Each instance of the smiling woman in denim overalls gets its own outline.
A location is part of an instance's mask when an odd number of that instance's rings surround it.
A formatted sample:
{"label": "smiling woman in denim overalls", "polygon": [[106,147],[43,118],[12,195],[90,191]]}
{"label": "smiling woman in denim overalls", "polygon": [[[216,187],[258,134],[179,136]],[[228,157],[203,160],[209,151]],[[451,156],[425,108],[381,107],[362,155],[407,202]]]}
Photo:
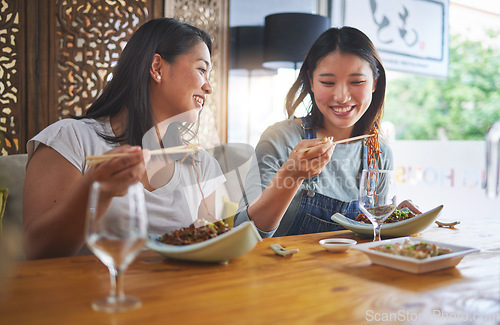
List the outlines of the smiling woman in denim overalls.
{"label": "smiling woman in denim overalls", "polygon": [[[290,235],[337,230],[344,229],[329,219],[337,211],[354,220],[359,212],[357,201],[360,173],[366,166],[366,149],[362,140],[336,145],[332,142],[369,133],[372,127],[379,128],[384,104],[386,77],[379,55],[369,38],[359,30],[349,27],[327,29],[313,44],[303,63],[298,77],[287,95],[286,106],[289,118],[270,127],[264,132],[256,148],[256,158],[247,176],[245,202],[241,202],[235,221],[236,225],[248,220],[253,220],[263,237]],[[392,169],[392,152],[382,139],[380,147],[379,169]],[[307,117],[295,118],[294,113],[297,108],[308,95],[312,98]]]}

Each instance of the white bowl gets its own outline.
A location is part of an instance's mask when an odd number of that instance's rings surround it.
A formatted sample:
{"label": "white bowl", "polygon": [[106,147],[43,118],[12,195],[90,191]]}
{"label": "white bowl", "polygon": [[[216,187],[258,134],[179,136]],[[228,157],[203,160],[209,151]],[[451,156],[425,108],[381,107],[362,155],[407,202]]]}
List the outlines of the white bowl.
{"label": "white bowl", "polygon": [[324,239],[319,241],[319,244],[327,250],[333,252],[344,252],[348,250],[350,248],[357,243],[355,240],[342,238],[332,238],[328,239]]}
{"label": "white bowl", "polygon": [[218,236],[205,241],[189,245],[171,245],[162,243],[157,240],[160,236],[151,236],[147,242],[146,247],[155,251],[168,258],[200,262],[214,262],[225,263],[233,259],[241,256],[252,250],[258,242],[263,241],[252,221],[247,221],[238,226],[233,228],[229,231]]}
{"label": "white bowl", "polygon": [[[443,208],[443,204],[429,211],[409,219],[397,222],[385,224],[381,225],[381,237],[395,237],[410,236],[424,230],[434,222]],[[373,225],[370,223],[362,223],[348,218],[339,213],[335,213],[331,218],[331,220],[360,235],[373,236]]]}

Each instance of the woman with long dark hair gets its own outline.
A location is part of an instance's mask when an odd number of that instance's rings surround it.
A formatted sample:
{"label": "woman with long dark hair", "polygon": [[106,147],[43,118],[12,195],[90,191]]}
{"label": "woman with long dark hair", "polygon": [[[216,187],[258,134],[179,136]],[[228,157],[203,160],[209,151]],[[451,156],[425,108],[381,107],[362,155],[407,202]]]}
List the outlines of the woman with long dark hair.
{"label": "woman with long dark hair", "polygon": [[[212,214],[214,207],[215,188],[224,180],[217,162],[204,150],[194,154],[194,159],[181,160],[182,157],[151,159],[148,150],[185,143],[183,136],[196,121],[208,95],[213,92],[209,82],[212,42],[209,34],[193,26],[167,17],[148,21],[135,32],[124,49],[109,81],[102,93],[82,117],[65,119],[52,124],[28,142],[28,161],[23,200],[23,224],[25,253],[28,258],[66,256],[84,252],[84,223],[90,186],[95,181],[107,183],[118,191],[140,181],[144,188],[151,232],[160,234],[189,225],[199,216],[205,217]],[[129,153],[91,167],[86,161],[86,157],[110,153]],[[201,204],[205,195],[209,204]]]}
{"label": "woman with long dark hair", "polygon": [[[370,133],[374,129],[379,129],[383,111],[386,83],[386,75],[379,54],[368,37],[357,29],[349,27],[327,29],[315,42],[304,60],[297,79],[288,93],[285,104],[289,118],[270,127],[264,132],[256,148],[258,168],[251,168],[247,177],[246,190],[249,204],[240,204],[235,224],[252,219],[263,237],[288,235],[338,230],[343,228],[329,219],[334,213],[339,212],[352,219],[359,215],[358,200],[359,179],[362,169],[367,168],[367,151],[362,140],[336,145],[332,142]],[[392,169],[393,162],[390,147],[382,140],[380,146],[379,169]],[[310,101],[307,117],[299,118],[294,117],[295,109],[309,97]]]}

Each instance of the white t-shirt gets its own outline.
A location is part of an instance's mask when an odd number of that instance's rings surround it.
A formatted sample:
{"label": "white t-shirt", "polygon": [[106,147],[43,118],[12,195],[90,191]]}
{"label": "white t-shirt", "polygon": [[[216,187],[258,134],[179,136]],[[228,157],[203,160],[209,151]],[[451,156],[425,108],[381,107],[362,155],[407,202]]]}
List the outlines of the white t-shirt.
{"label": "white t-shirt", "polygon": [[[152,191],[144,190],[149,220],[149,232],[153,234],[163,234],[189,225],[196,220],[198,209],[202,201],[202,195],[198,186],[196,172],[191,163],[191,158],[186,162],[182,163],[176,161],[173,176],[167,184]],[[49,126],[29,141],[27,147],[29,161],[40,143],[54,149],[84,174],[91,167],[86,165],[85,156],[100,155],[118,146],[118,144],[113,144],[105,141],[99,134],[113,135],[108,118],[100,120],[88,119],[77,120],[73,119],[63,119]],[[203,150],[196,154],[195,162],[200,176],[200,185],[204,196],[207,197],[214,192],[219,185],[226,181],[216,160],[207,152]]]}

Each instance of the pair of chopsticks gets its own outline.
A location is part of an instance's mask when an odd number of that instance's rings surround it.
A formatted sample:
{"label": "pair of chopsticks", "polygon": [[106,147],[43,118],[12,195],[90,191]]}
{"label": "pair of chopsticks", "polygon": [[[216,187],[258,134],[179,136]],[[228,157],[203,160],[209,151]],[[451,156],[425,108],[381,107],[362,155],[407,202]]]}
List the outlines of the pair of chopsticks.
{"label": "pair of chopsticks", "polygon": [[[189,144],[187,145],[177,146],[168,148],[158,149],[150,151],[151,156],[156,155],[172,154],[177,153],[181,153],[198,152],[201,148],[200,144]],[[86,161],[89,166],[98,164],[116,157],[120,157],[125,156],[131,153],[117,153],[115,154],[107,154],[91,156],[86,156]]]}
{"label": "pair of chopsticks", "polygon": [[[374,136],[376,134],[370,134],[366,135],[363,135],[345,139],[337,141],[335,141],[331,144],[335,144],[334,145],[348,142],[362,139]],[[296,152],[307,152],[313,148],[303,148],[301,149],[294,151]]]}

